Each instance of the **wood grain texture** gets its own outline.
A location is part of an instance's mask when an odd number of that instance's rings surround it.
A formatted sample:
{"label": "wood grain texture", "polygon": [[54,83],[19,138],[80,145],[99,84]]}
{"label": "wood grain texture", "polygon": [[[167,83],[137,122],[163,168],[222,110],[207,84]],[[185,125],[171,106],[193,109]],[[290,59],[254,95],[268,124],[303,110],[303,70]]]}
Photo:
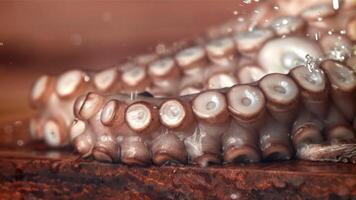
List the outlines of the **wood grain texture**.
{"label": "wood grain texture", "polygon": [[194,166],[186,166],[140,167],[100,163],[93,161],[77,160],[76,156],[62,151],[49,153],[12,151],[0,151],[0,198],[42,198],[51,199],[56,197],[82,199],[94,198],[99,199],[196,199],[347,199],[356,198],[356,165],[346,164],[317,163],[298,161],[292,161],[276,163],[265,163],[245,165],[214,166],[206,168],[202,168]]}

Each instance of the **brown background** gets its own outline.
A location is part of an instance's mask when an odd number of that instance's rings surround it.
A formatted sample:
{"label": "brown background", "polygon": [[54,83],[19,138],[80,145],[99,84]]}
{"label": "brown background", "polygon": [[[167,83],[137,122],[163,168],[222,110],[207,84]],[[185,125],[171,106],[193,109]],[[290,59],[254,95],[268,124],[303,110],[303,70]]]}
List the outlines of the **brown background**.
{"label": "brown background", "polygon": [[122,62],[130,56],[149,51],[155,48],[157,44],[163,43],[168,45],[180,39],[190,38],[201,33],[210,26],[218,24],[235,17],[234,11],[239,9],[239,13],[247,13],[247,6],[241,0],[225,1],[171,1],[167,0],[155,1],[65,1],[0,1],[0,8],[0,113],[0,122],[16,119],[29,113],[27,98],[31,84],[41,73],[59,73],[66,69],[75,67],[87,69],[102,68]]}

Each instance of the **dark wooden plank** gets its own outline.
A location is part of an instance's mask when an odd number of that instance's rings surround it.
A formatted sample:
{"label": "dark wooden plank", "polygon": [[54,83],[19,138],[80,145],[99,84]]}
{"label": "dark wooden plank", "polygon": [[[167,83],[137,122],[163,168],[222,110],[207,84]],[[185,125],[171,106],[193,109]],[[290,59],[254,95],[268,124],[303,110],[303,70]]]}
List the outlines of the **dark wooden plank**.
{"label": "dark wooden plank", "polygon": [[266,163],[242,165],[214,166],[203,168],[195,166],[164,166],[160,167],[154,166],[148,167],[128,166],[120,164],[109,164],[86,160],[81,160],[69,150],[53,151],[49,152],[25,150],[0,150],[0,198],[7,198],[77,198],[86,199],[90,198],[103,199],[201,199],[337,199],[345,199],[356,198],[356,165],[294,161],[275,163]]}

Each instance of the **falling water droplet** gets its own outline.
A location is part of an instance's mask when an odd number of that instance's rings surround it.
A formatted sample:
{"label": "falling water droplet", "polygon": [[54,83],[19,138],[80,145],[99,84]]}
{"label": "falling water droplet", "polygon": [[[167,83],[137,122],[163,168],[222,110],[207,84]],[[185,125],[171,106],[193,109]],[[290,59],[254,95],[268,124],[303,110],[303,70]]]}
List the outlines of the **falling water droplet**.
{"label": "falling water droplet", "polygon": [[332,0],[332,6],[334,10],[338,10],[340,6],[340,4],[339,0]]}
{"label": "falling water droplet", "polygon": [[136,90],[132,92],[130,92],[130,100],[135,100],[137,97],[138,92]]}
{"label": "falling water droplet", "polygon": [[314,37],[315,35],[315,40],[318,41],[320,36],[320,32],[316,33],[315,34]]}
{"label": "falling water droplet", "polygon": [[238,15],[238,11],[234,10],[236,11],[233,11],[233,15]]}

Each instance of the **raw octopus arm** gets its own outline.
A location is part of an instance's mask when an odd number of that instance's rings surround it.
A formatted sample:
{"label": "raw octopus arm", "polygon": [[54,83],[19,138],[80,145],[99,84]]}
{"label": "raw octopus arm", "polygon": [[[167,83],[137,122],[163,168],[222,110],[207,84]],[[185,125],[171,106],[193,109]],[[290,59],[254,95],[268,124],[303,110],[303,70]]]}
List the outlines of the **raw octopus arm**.
{"label": "raw octopus arm", "polygon": [[[152,164],[161,165],[171,163],[192,163],[206,166],[212,163],[251,162],[258,162],[262,160],[282,160],[295,158],[309,160],[355,162],[356,90],[356,77],[353,68],[355,61],[352,48],[356,40],[354,33],[356,16],[355,5],[347,1],[336,10],[328,3],[304,5],[292,11],[288,10],[290,6],[283,2],[264,2],[259,5],[260,12],[252,13],[243,20],[235,20],[211,29],[199,38],[159,53],[152,53],[140,56],[127,63],[98,72],[86,72],[79,70],[70,70],[58,76],[44,75],[37,80],[31,93],[31,103],[40,112],[31,120],[31,132],[34,139],[45,140],[48,145],[56,147],[71,143],[82,156],[92,156],[99,161],[146,165]],[[274,12],[275,6],[279,6],[280,12]],[[138,95],[145,91],[150,95]]]}

